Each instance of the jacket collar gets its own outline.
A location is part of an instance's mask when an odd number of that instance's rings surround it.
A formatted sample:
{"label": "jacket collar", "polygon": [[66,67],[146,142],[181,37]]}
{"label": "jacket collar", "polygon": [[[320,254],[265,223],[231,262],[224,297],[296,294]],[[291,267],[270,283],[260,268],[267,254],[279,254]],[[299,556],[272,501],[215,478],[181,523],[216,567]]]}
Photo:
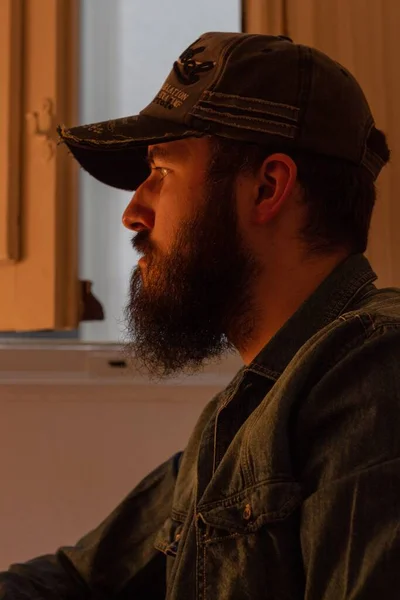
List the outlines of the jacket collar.
{"label": "jacket collar", "polygon": [[305,301],[244,370],[251,371],[275,380],[280,376],[294,356],[304,343],[320,330],[336,319],[347,310],[349,310],[362,289],[367,285],[371,283],[378,278],[364,254],[356,254],[349,257],[335,268],[311,295]]}

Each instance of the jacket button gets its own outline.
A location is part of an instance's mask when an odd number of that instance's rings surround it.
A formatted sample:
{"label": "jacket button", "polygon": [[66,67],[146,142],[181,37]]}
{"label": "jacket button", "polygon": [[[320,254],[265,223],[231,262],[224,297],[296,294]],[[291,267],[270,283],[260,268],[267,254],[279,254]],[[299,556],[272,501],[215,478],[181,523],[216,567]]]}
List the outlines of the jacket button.
{"label": "jacket button", "polygon": [[245,509],[244,507],[243,517],[245,520],[249,520],[251,516],[252,512],[251,513],[251,508],[250,504],[246,504]]}

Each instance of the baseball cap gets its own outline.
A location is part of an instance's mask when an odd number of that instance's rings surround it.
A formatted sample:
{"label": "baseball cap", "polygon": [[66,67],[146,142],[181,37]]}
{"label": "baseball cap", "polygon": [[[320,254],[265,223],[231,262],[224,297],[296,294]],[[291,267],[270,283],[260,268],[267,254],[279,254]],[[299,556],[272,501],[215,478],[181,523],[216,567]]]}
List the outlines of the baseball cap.
{"label": "baseball cap", "polygon": [[57,133],[83,168],[101,182],[120,189],[134,190],[148,177],[149,169],[146,160],[147,146],[190,137],[214,135],[225,138],[258,144],[278,150],[302,150],[346,160],[367,169],[375,179],[386,162],[385,156],[381,156],[368,145],[376,130],[370,108],[361,87],[351,73],[338,63],[316,49],[295,43],[288,37],[240,33],[210,32],[202,35],[187,48],[174,63],[171,71],[155,98],[139,114],[118,119],[69,128],[59,127]]}

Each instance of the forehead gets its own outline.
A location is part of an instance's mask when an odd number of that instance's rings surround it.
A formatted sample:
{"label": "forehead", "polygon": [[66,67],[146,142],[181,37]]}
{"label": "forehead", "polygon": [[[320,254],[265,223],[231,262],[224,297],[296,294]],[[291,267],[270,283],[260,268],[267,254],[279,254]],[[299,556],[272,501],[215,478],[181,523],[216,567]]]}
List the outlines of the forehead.
{"label": "forehead", "polygon": [[201,157],[207,158],[209,156],[210,148],[210,141],[204,137],[202,138],[189,138],[148,146],[148,157],[152,160],[159,159],[171,161],[184,161],[186,162],[193,158],[197,160]]}

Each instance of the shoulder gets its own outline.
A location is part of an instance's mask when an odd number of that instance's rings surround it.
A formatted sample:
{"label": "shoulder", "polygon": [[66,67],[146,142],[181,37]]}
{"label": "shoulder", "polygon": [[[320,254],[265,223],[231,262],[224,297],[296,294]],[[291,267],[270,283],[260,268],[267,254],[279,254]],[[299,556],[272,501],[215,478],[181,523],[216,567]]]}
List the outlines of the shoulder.
{"label": "shoulder", "polygon": [[304,389],[297,416],[297,440],[302,464],[306,471],[304,475],[310,483],[311,487],[339,479],[353,473],[400,457],[400,293],[376,295],[353,310],[342,315],[326,329],[325,335],[310,348],[314,368],[310,370],[307,389]]}
{"label": "shoulder", "polygon": [[289,365],[286,375],[301,374],[305,387],[304,392],[308,393],[314,387],[332,377],[337,377],[339,371],[349,371],[354,375],[350,378],[344,377],[342,381],[351,385],[357,372],[358,380],[370,375],[370,384],[375,374],[379,380],[382,371],[391,370],[400,377],[400,373],[396,361],[400,360],[400,290],[394,289],[377,290],[375,287],[372,292],[365,296],[356,304],[352,304],[350,310],[346,310],[326,326],[310,338],[299,350]]}
{"label": "shoulder", "polygon": [[354,319],[358,319],[364,330],[367,337],[372,336],[376,333],[381,334],[388,330],[394,330],[400,326],[400,289],[392,288],[376,289],[373,285],[373,288],[351,307],[351,310],[346,312],[339,317],[339,321],[350,322]]}

